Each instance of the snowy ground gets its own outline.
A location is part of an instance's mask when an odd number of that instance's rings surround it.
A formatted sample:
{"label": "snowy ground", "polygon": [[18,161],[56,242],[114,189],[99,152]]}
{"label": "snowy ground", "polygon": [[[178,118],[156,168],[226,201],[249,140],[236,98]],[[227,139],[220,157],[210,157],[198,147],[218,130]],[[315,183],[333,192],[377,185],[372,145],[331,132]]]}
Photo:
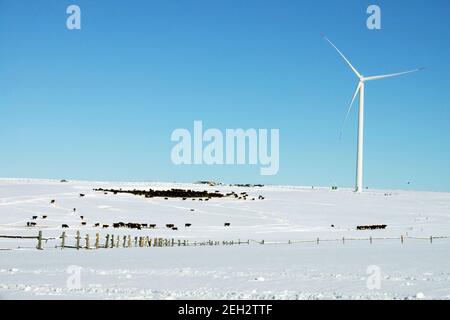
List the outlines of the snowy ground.
{"label": "snowy ground", "polygon": [[[360,195],[347,190],[314,189],[297,187],[264,187],[246,188],[222,186],[211,187],[189,184],[143,183],[71,182],[1,179],[0,184],[0,235],[36,235],[39,229],[46,238],[56,238],[46,242],[42,251],[35,250],[36,240],[0,239],[0,250],[0,258],[0,298],[51,299],[143,299],[275,298],[280,299],[365,299],[450,298],[450,239],[434,239],[431,245],[429,236],[450,236],[450,194],[385,190],[369,190]],[[227,246],[200,246],[156,248],[122,248],[91,250],[57,249],[62,224],[67,224],[68,244],[73,246],[75,233],[78,229],[82,235],[100,233],[103,242],[106,234],[159,237],[193,241],[216,240],[266,240],[264,245],[255,243]],[[176,199],[152,199],[126,194],[105,194],[91,190],[98,187],[131,189],[182,188],[227,192],[247,192],[252,197],[264,196],[265,200],[212,199],[208,202]],[[92,227],[95,223],[108,224],[119,221],[157,224],[156,230],[101,229]],[[67,272],[73,266],[80,267],[80,289],[66,285],[73,275]],[[401,235],[425,239],[406,238],[403,244],[397,239],[367,241],[346,240],[344,244],[341,238],[397,238]],[[387,224],[386,230],[356,231],[356,225]],[[370,266],[380,270],[380,287],[374,289],[371,280],[378,279]],[[287,244],[289,240],[313,240],[319,238],[321,242]],[[175,231],[164,227],[169,222],[180,227]],[[26,227],[26,221],[36,221],[37,227]],[[81,226],[81,214],[88,225]],[[231,222],[231,227],[225,229],[224,222]],[[185,228],[184,223],[192,223],[191,228]],[[33,215],[39,216],[38,220],[30,220]],[[285,244],[267,244],[280,241]],[[326,242],[326,238],[339,241]]]}

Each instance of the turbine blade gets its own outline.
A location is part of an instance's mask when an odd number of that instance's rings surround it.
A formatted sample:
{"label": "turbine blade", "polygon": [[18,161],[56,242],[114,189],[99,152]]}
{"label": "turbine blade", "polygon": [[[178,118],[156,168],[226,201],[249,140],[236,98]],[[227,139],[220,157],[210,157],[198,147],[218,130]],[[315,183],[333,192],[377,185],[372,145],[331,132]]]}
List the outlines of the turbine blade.
{"label": "turbine blade", "polygon": [[345,126],[350,112],[352,108],[352,106],[359,91],[361,87],[361,82],[359,82],[356,89],[352,99],[349,107],[347,111],[347,113],[342,125],[339,137],[340,140],[342,137],[343,131]]}
{"label": "turbine blade", "polygon": [[363,77],[360,74],[350,62],[338,48],[324,35],[322,33],[322,37],[332,45],[341,56],[346,62],[357,76],[359,78]]}
{"label": "turbine blade", "polygon": [[390,74],[375,76],[366,77],[365,76],[364,81],[368,81],[381,79],[390,77],[394,77],[402,75],[411,73],[420,71],[426,68],[418,68],[412,70],[401,72]]}

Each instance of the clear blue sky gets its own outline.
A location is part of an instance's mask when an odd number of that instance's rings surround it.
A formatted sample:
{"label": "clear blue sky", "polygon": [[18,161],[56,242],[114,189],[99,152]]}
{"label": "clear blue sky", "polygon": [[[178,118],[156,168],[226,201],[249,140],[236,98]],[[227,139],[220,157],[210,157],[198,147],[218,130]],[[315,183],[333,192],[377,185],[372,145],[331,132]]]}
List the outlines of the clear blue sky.
{"label": "clear blue sky", "polygon": [[[353,73],[319,34],[326,33],[364,75],[394,72],[422,66],[428,67],[426,71],[402,77],[369,83],[366,87],[365,155],[365,185],[371,187],[450,191],[450,18],[450,4],[447,0],[425,1],[302,1],[162,0],[158,1],[0,0],[0,177],[65,178],[69,179],[194,181],[199,179],[276,184],[354,186],[357,118],[356,109],[352,112],[342,140],[338,139],[340,127],[356,83]],[[206,128],[280,128],[280,170],[277,176],[259,176],[259,166],[174,166],[170,160],[171,132],[177,128],[192,128],[194,120],[202,120]],[[366,28],[366,9],[369,4],[379,4],[382,10],[382,31],[371,31]],[[66,27],[66,7],[71,4],[80,5],[82,12],[82,30],[70,32]]]}

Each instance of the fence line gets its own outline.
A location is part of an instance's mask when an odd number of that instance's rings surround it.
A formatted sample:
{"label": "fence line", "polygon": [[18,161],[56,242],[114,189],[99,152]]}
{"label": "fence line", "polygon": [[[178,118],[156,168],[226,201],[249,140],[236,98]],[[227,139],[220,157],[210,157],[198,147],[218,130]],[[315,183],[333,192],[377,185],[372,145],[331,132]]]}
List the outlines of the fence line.
{"label": "fence line", "polygon": [[[89,234],[81,235],[80,231],[76,231],[75,235],[67,235],[65,231],[57,238],[44,238],[40,230],[37,236],[28,236],[0,235],[0,239],[33,239],[37,240],[36,249],[43,250],[43,242],[47,243],[48,240],[60,240],[60,243],[55,246],[55,248],[80,250],[81,249],[89,250],[98,249],[144,247],[165,247],[188,246],[224,246],[245,244],[250,245],[250,243],[260,245],[288,245],[305,243],[338,242],[345,244],[346,241],[366,241],[371,244],[376,240],[400,240],[402,244],[408,239],[421,240],[427,240],[432,244],[433,240],[442,239],[450,239],[450,236],[441,236],[419,237],[413,236],[387,237],[379,237],[357,238],[353,237],[331,238],[321,238],[296,240],[274,241],[270,241],[249,239],[246,241],[236,240],[228,240],[224,241],[214,240],[190,241],[186,239],[163,238],[146,236],[116,235],[112,234],[105,234],[103,242],[98,232],[92,242]],[[75,239],[75,244],[66,244],[69,238]]]}

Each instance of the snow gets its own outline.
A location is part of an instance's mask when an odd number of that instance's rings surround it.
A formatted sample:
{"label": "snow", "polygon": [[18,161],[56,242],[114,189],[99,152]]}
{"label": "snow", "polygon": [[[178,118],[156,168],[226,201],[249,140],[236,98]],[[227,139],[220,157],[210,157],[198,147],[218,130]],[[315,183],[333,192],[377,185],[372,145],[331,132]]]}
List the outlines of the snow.
{"label": "snow", "polygon": [[[26,179],[0,179],[0,235],[36,236],[40,229],[45,238],[53,238],[44,243],[44,250],[35,250],[36,239],[0,239],[0,263],[0,299],[282,299],[448,299],[450,295],[450,238],[428,240],[432,236],[450,236],[450,194],[393,190],[367,190],[361,194],[341,189],[282,186],[244,187],[167,183],[134,183],[36,180]],[[73,245],[76,231],[90,235],[92,246],[97,232],[103,242],[106,234],[140,236],[187,240],[191,243],[208,240],[223,241],[265,241],[264,245],[253,242],[237,245],[100,249],[96,250],[55,249],[60,244],[61,224],[68,224],[66,244]],[[126,194],[95,192],[93,188],[152,189],[188,188],[197,190],[246,192],[250,195],[246,201],[229,198],[212,199],[207,202],[176,199],[147,198]],[[109,224],[120,222],[157,223],[156,230],[102,229],[93,227],[94,223]],[[356,231],[356,225],[387,224],[386,230]],[[72,266],[79,267],[79,287],[70,286]],[[164,227],[168,222],[180,227],[176,231]],[[36,228],[26,227],[26,221],[36,221]],[[379,288],[369,286],[373,279],[379,280]],[[373,275],[370,266],[376,266],[381,273]],[[81,227],[80,214],[88,224]],[[263,195],[265,200],[248,200]],[[185,228],[184,223],[192,223],[191,228]],[[31,216],[39,216],[38,220],[31,220]],[[224,227],[225,222],[231,223],[231,227]],[[403,245],[400,240],[402,234],[405,238]]]}

